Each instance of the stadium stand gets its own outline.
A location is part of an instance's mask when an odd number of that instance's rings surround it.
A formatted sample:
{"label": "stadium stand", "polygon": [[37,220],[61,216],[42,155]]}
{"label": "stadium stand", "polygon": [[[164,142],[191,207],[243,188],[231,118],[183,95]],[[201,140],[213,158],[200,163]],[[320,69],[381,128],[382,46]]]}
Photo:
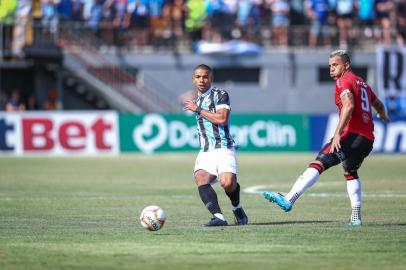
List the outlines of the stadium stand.
{"label": "stadium stand", "polygon": [[[248,82],[233,81],[235,88],[261,89],[272,76],[267,76],[262,73],[276,72],[272,69],[258,68],[265,63],[258,60],[244,59],[244,63],[233,60],[231,55],[264,53],[266,60],[273,61],[274,54],[282,55],[280,60],[276,60],[285,71],[277,71],[279,78],[286,77],[286,86],[274,85],[285,92],[298,87],[295,83],[310,85],[305,81],[301,81],[296,72],[306,63],[302,62],[310,52],[316,58],[320,52],[326,53],[333,47],[349,48],[362,55],[359,66],[371,75],[375,70],[375,62],[366,59],[375,53],[376,44],[403,44],[404,12],[405,1],[377,0],[373,1],[357,0],[352,1],[304,0],[224,0],[218,1],[202,0],[35,0],[0,1],[0,57],[2,61],[0,70],[2,95],[10,96],[13,86],[6,80],[13,80],[4,76],[10,68],[21,68],[43,73],[42,82],[33,74],[32,84],[21,85],[23,99],[27,105],[31,96],[35,96],[39,104],[44,103],[49,96],[42,89],[56,89],[58,100],[56,109],[76,109],[84,107],[75,105],[79,102],[68,102],[82,96],[85,88],[88,97],[82,105],[87,104],[89,109],[104,109],[108,108],[134,112],[173,112],[180,109],[175,97],[189,90],[185,85],[183,71],[194,65],[196,61],[211,61],[194,55],[209,51],[223,55],[214,66],[218,72],[233,68],[247,75]],[[164,56],[161,64],[174,67],[181,81],[176,83],[177,75],[172,76],[170,80],[163,80],[158,71],[147,73],[148,65],[144,59],[149,56],[159,62],[157,55]],[[69,80],[74,80],[81,90],[65,91]],[[321,61],[315,61],[316,74],[323,74]],[[321,112],[329,111],[330,107],[314,110],[304,107],[302,111]],[[250,87],[248,75],[255,79],[255,87]],[[149,68],[159,69],[158,63],[150,63]],[[249,110],[244,104],[236,107],[242,111]],[[318,92],[323,88],[316,78]],[[132,71],[142,69],[142,71],[134,75]],[[274,110],[281,110],[275,103]],[[35,107],[44,110],[40,104]],[[187,56],[194,60],[185,60]],[[312,88],[316,83],[310,82]]]}

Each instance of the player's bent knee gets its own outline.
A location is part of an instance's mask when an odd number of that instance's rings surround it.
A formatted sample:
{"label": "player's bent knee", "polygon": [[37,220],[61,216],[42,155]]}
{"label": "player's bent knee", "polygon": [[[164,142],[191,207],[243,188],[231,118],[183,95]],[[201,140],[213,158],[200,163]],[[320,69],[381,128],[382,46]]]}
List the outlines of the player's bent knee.
{"label": "player's bent knee", "polygon": [[324,166],[322,162],[318,160],[316,160],[314,161],[308,165],[309,168],[313,168],[317,170],[319,173],[320,174],[325,170]]}
{"label": "player's bent knee", "polygon": [[335,155],[334,154],[330,154],[318,153],[320,154],[316,157],[316,161],[320,162],[323,166],[323,171],[327,170],[327,169],[340,163],[341,162],[339,158]]}
{"label": "player's bent knee", "polygon": [[230,181],[221,181],[220,184],[224,190],[226,190],[230,189],[232,185]]}
{"label": "player's bent knee", "polygon": [[197,170],[194,175],[195,177],[195,181],[197,186],[205,185],[206,184],[210,184],[211,180],[210,178],[210,174],[208,172],[201,170]]}
{"label": "player's bent knee", "polygon": [[232,179],[228,177],[221,177],[220,182],[221,187],[224,188],[228,188],[230,187],[232,183]]}
{"label": "player's bent knee", "polygon": [[359,178],[357,171],[345,171],[344,174],[344,176],[347,181],[357,179]]}
{"label": "player's bent knee", "polygon": [[229,191],[234,189],[236,185],[236,178],[234,174],[229,174],[225,175],[221,175],[220,180],[220,184],[224,190]]}

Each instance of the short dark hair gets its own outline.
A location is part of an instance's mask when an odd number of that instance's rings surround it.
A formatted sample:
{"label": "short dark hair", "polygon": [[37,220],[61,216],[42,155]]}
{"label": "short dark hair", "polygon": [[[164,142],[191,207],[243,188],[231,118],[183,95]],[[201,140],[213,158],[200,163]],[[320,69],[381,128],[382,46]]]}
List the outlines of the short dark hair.
{"label": "short dark hair", "polygon": [[212,68],[205,64],[201,64],[197,66],[196,66],[193,71],[195,72],[196,70],[201,69],[208,71],[209,75],[212,76],[213,76],[213,72]]}
{"label": "short dark hair", "polygon": [[345,63],[349,62],[350,63],[351,63],[350,54],[350,52],[346,50],[342,49],[337,49],[339,50],[334,50],[334,51],[330,53],[330,58],[332,58],[336,56],[340,56],[341,58],[344,62]]}

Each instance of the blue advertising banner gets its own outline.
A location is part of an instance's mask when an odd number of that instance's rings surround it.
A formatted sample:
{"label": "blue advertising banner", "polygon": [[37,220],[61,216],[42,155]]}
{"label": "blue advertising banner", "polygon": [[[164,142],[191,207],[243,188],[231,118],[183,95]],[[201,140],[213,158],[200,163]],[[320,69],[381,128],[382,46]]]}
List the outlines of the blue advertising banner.
{"label": "blue advertising banner", "polygon": [[[389,153],[406,153],[406,117],[392,117],[390,123],[384,123],[376,119],[375,120],[375,133],[374,152]],[[311,136],[311,151],[319,151],[321,147],[331,139],[333,135],[338,122],[338,114],[332,114],[328,115],[310,116]]]}

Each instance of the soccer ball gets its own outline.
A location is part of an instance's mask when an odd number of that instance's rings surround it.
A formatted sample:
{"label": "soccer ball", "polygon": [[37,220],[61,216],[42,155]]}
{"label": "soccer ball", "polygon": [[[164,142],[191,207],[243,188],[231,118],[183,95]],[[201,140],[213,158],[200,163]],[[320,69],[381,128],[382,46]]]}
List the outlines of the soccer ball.
{"label": "soccer ball", "polygon": [[143,209],[140,215],[140,222],[142,226],[150,231],[156,231],[162,228],[165,222],[166,217],[164,211],[159,206],[151,205],[152,206],[148,206]]}

